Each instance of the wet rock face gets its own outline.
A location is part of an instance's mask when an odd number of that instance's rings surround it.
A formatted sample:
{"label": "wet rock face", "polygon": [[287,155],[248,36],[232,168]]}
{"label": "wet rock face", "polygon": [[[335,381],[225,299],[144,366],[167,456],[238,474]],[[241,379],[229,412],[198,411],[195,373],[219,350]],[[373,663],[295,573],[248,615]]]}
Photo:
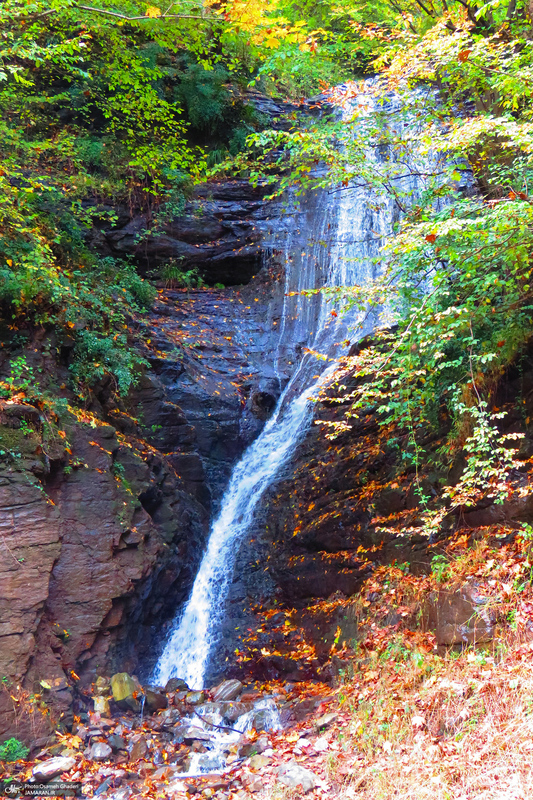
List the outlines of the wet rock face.
{"label": "wet rock face", "polygon": [[137,392],[144,433],[150,443],[164,451],[192,494],[209,509],[214,498],[214,509],[223,493],[233,465],[245,448],[260,432],[279,397],[280,381],[271,373],[277,339],[276,321],[279,317],[284,292],[277,276],[265,266],[251,285],[237,289],[198,291],[165,291],[156,305],[147,325],[151,341],[145,355],[164,393],[165,405],[152,401],[153,383],[140,386]]}
{"label": "wet rock face", "polygon": [[203,185],[197,188],[192,199],[187,203],[182,216],[166,219],[153,228],[153,221],[145,214],[139,214],[130,219],[127,215],[120,215],[116,227],[94,233],[94,245],[103,255],[132,256],[142,272],[146,273],[172,261],[177,262],[184,271],[197,267],[207,284],[222,283],[227,286],[247,284],[260,268],[263,254],[262,236],[266,221],[273,213],[271,205],[263,200],[268,188],[254,187],[245,180]]}
{"label": "wet rock face", "polygon": [[[9,454],[0,460],[0,528],[6,556],[0,563],[2,586],[0,636],[0,673],[30,692],[40,691],[40,681],[46,681],[45,701],[58,713],[70,714],[76,686],[85,686],[101,671],[151,669],[164,636],[160,626],[172,618],[189,593],[208,532],[210,517],[225,486],[233,463],[265,422],[255,417],[257,427],[243,424],[254,392],[269,390],[260,369],[275,345],[271,321],[279,312],[281,293],[268,273],[244,290],[162,293],[148,322],[146,352],[153,369],[143,377],[125,404],[115,400],[106,384],[96,388],[90,409],[98,421],[93,424],[70,417],[63,422],[71,453],[66,452],[63,439],[43,450],[38,409],[23,404],[0,407],[0,448]],[[25,739],[35,721],[16,713],[8,691],[0,694],[0,730]],[[46,362],[46,369],[58,383],[69,383],[65,367]],[[29,424],[36,433],[24,435]]]}

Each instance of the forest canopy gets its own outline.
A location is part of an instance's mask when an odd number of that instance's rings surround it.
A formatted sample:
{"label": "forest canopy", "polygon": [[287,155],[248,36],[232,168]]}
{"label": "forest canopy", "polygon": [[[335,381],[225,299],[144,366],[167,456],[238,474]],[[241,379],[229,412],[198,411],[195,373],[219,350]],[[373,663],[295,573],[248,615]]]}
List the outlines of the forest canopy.
{"label": "forest canopy", "polygon": [[[152,303],[153,289],[129,261],[99,257],[87,243],[87,230],[102,218],[112,222],[118,205],[143,209],[150,220],[180,214],[193,184],[223,172],[276,182],[279,191],[295,185],[299,191],[325,184],[349,186],[355,175],[382,191],[393,191],[402,213],[394,238],[386,242],[381,255],[383,279],[360,294],[354,286],[353,302],[392,305],[400,333],[391,359],[379,348],[366,350],[365,374],[374,369],[377,377],[353,406],[377,401],[389,415],[422,426],[435,419],[443,402],[462,430],[465,408],[483,408],[503,368],[517,358],[529,336],[532,318],[530,268],[532,217],[530,196],[533,125],[531,110],[532,31],[529,6],[515,0],[480,3],[416,0],[321,2],[286,0],[156,4],[131,2],[5,1],[0,8],[0,84],[2,169],[0,176],[0,308],[5,325],[51,325],[76,335],[76,357],[71,370],[79,391],[105,373],[113,374],[120,392],[126,393],[139,363],[127,327],[129,316]],[[251,90],[293,100],[328,92],[334,85],[349,81],[346,97],[362,90],[356,82],[375,75],[372,93],[411,92],[405,113],[417,115],[416,146],[440,151],[439,164],[414,206],[400,197],[394,173],[413,142],[388,130],[385,109],[369,117],[356,107],[349,121],[329,118],[277,132],[245,99]],[[386,175],[372,174],[364,148],[379,143],[392,153]],[[316,179],[316,163],[326,164],[330,170]],[[420,85],[432,91],[412,93]]]}

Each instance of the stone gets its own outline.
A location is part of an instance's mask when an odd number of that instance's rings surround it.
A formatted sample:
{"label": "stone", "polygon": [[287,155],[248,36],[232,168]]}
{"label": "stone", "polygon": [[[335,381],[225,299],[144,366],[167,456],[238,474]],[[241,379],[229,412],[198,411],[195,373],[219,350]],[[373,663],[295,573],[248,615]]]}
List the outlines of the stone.
{"label": "stone", "polygon": [[168,700],[166,696],[147,687],[144,687],[144,692],[145,702],[144,706],[148,711],[153,712],[160,710],[166,709],[168,705]]}
{"label": "stone", "polygon": [[165,693],[175,692],[180,691],[188,691],[190,690],[188,686],[184,680],[177,678],[170,678],[166,685],[164,689]]}
{"label": "stone", "polygon": [[36,780],[38,782],[46,783],[59,775],[72,769],[76,764],[75,758],[69,757],[54,757],[35,766],[32,771],[32,775]]}
{"label": "stone", "polygon": [[94,793],[95,797],[100,795],[107,791],[107,790],[111,788],[114,781],[113,775],[110,775],[98,786]]}
{"label": "stone", "polygon": [[107,795],[107,800],[127,800],[133,794],[132,790],[129,786],[125,786],[118,789]]}
{"label": "stone", "polygon": [[242,777],[243,784],[249,792],[255,793],[260,791],[263,789],[264,783],[263,779],[258,775],[247,775]]}
{"label": "stone", "polygon": [[175,768],[177,767],[170,765],[163,765],[156,770],[152,775],[152,780],[169,781],[177,774],[179,774],[180,771]]}
{"label": "stone", "polygon": [[185,701],[190,705],[200,705],[205,702],[205,695],[203,691],[196,691],[194,692],[190,692],[186,694]]}
{"label": "stone", "polygon": [[317,786],[317,778],[315,774],[309,770],[299,765],[293,760],[279,767],[278,772],[279,781],[289,788],[294,788],[301,787],[304,793],[309,792]]}
{"label": "stone", "polygon": [[196,763],[199,771],[207,772],[216,771],[219,769],[219,762],[220,756],[211,752],[206,752],[206,753],[199,755]]}
{"label": "stone", "polygon": [[175,794],[184,794],[187,790],[188,786],[181,780],[172,780],[169,784],[165,786],[165,792],[171,796]]}
{"label": "stone", "polygon": [[336,713],[329,713],[322,716],[315,721],[315,728],[319,731],[325,729],[329,727],[337,720],[338,716]]}
{"label": "stone", "polygon": [[475,582],[467,582],[460,587],[452,591],[444,589],[432,593],[426,602],[423,611],[423,626],[435,632],[437,644],[441,646],[459,645],[488,642],[493,639],[497,617],[494,610],[490,605],[490,597],[479,591]]}
{"label": "stone", "polygon": [[107,741],[111,748],[115,751],[126,750],[127,748],[127,744],[126,740],[122,737],[116,734],[110,734],[107,739]]}
{"label": "stone", "polygon": [[95,695],[100,696],[105,696],[109,694],[111,690],[111,685],[109,679],[100,675],[95,682]]}
{"label": "stone", "polygon": [[196,707],[196,712],[201,715],[202,719],[219,716],[223,716],[224,707],[223,703],[210,702],[206,702],[201,705]]}
{"label": "stone", "polygon": [[229,701],[235,700],[241,693],[244,687],[240,681],[236,679],[231,679],[229,680],[225,680],[212,690],[212,697],[214,702]]}
{"label": "stone", "polygon": [[159,717],[158,722],[159,726],[163,728],[169,728],[173,726],[180,721],[182,716],[182,712],[177,708],[166,708]]}
{"label": "stone", "polygon": [[141,710],[141,705],[137,695],[139,694],[137,684],[127,672],[114,674],[111,679],[111,686],[113,698],[119,707],[131,710],[137,712]]}
{"label": "stone", "polygon": [[174,727],[174,741],[185,741],[189,742],[198,741],[212,741],[213,736],[204,729],[196,726],[185,723],[180,723]]}
{"label": "stone", "polygon": [[271,758],[265,755],[259,754],[255,754],[249,758],[248,764],[251,769],[258,770],[262,769],[271,763]]}
{"label": "stone", "polygon": [[312,742],[308,739],[303,737],[298,740],[295,746],[294,751],[295,755],[299,755],[306,752],[310,751],[312,748]]}
{"label": "stone", "polygon": [[247,757],[262,753],[270,747],[270,742],[266,736],[262,736],[253,742],[246,742],[239,747],[238,752],[239,757]]}
{"label": "stone", "polygon": [[133,762],[142,759],[147,754],[148,750],[148,746],[144,738],[140,738],[135,742],[133,743],[129,752],[129,760]]}
{"label": "stone", "polygon": [[110,714],[110,708],[109,701],[106,697],[100,696],[95,696],[93,699],[94,707],[94,711],[102,715],[106,715]]}
{"label": "stone", "polygon": [[251,703],[235,702],[229,702],[222,705],[221,712],[225,720],[231,723],[236,721],[241,716],[252,710],[253,706]]}
{"label": "stone", "polygon": [[272,724],[272,710],[267,708],[259,709],[254,713],[252,724],[252,727],[257,731],[264,731],[269,730]]}
{"label": "stone", "polygon": [[95,761],[104,761],[109,760],[112,754],[112,747],[104,742],[95,742],[91,747],[89,753],[89,758]]}

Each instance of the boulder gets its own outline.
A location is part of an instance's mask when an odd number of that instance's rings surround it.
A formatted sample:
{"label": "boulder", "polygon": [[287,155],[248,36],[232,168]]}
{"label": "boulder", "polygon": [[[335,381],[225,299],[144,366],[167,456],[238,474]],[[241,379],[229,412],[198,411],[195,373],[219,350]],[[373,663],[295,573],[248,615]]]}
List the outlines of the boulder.
{"label": "boulder", "polygon": [[214,702],[231,701],[237,698],[244,688],[242,683],[236,679],[232,679],[228,680],[225,680],[212,690],[212,697]]}
{"label": "boulder", "polygon": [[61,774],[70,770],[75,766],[76,762],[74,758],[70,757],[54,757],[38,764],[32,769],[32,775],[37,782],[46,783],[50,781]]}
{"label": "boulder", "polygon": [[449,646],[488,642],[493,639],[497,618],[494,610],[490,604],[490,597],[479,590],[478,585],[474,582],[467,582],[454,590],[442,589],[429,595],[424,605],[423,612],[423,623],[425,628],[435,632],[437,644],[441,646]]}
{"label": "boulder", "polygon": [[189,691],[189,688],[187,684],[184,680],[177,678],[171,678],[165,686],[164,691],[166,693],[184,691]]}
{"label": "boulder", "polygon": [[168,704],[168,700],[165,695],[154,691],[148,687],[144,687],[145,707],[146,710],[153,712],[167,708]]}
{"label": "boulder", "polygon": [[119,707],[137,712],[142,708],[138,697],[139,693],[138,686],[131,676],[126,672],[114,674],[111,679],[111,686],[113,698]]}

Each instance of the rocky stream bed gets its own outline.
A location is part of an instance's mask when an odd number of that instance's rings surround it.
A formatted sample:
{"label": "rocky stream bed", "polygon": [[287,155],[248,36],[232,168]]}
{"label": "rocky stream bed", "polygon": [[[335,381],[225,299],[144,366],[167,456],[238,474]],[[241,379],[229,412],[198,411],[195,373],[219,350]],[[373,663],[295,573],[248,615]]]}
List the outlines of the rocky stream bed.
{"label": "rocky stream bed", "polygon": [[325,775],[324,754],[334,752],[339,745],[327,734],[344,723],[337,713],[331,712],[337,693],[324,684],[302,687],[289,683],[246,687],[238,680],[226,680],[210,690],[192,691],[180,679],[171,679],[166,687],[143,687],[136,678],[120,672],[110,679],[98,678],[92,688],[94,709],[77,715],[71,732],[63,732],[33,743],[29,762],[7,765],[2,777],[13,784],[27,783],[28,794],[44,784],[49,795],[57,782],[76,782],[84,796],[126,800],[137,797],[216,797],[222,800],[259,796],[269,787],[277,785],[315,796],[326,796],[329,785]]}

